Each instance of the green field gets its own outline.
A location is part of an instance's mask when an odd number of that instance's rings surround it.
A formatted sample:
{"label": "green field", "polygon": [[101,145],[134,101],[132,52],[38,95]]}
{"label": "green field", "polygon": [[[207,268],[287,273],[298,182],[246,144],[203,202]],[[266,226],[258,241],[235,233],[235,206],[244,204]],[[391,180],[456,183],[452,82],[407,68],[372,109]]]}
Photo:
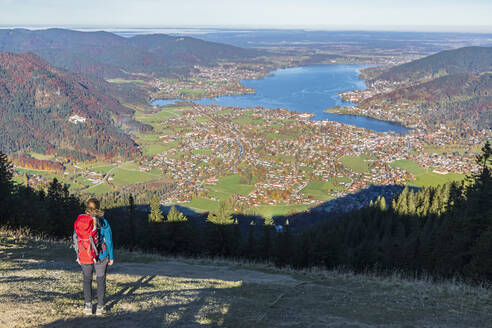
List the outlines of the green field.
{"label": "green field", "polygon": [[241,177],[238,175],[234,175],[230,176],[226,176],[219,179],[217,185],[206,185],[210,190],[209,194],[214,197],[220,199],[226,199],[233,195],[247,195],[254,189],[254,185],[242,184],[240,182]]}
{"label": "green field", "polygon": [[122,186],[132,184],[147,182],[158,178],[157,176],[144,172],[133,170],[122,169],[120,168],[115,168],[111,173],[112,178],[111,183],[118,186]]}
{"label": "green field", "polygon": [[355,172],[360,173],[364,173],[369,172],[371,164],[371,163],[365,160],[374,159],[370,156],[366,155],[363,155],[359,156],[344,156],[340,159],[344,167],[352,169]]}
{"label": "green field", "polygon": [[218,206],[218,202],[216,201],[204,198],[200,198],[196,197],[197,198],[193,198],[191,202],[183,203],[179,204],[185,207],[187,207],[199,212],[205,212],[217,210]]}
{"label": "green field", "polygon": [[119,168],[130,170],[135,170],[139,168],[139,164],[133,161],[129,161],[129,162],[124,163],[119,166]]}
{"label": "green field", "polygon": [[240,125],[245,125],[249,124],[254,125],[264,125],[265,123],[266,122],[262,119],[250,116],[244,115],[234,119],[234,122],[238,123]]}
{"label": "green field", "polygon": [[265,137],[272,139],[283,139],[294,140],[299,138],[301,134],[301,132],[297,131],[279,131],[278,133],[272,132],[267,133],[266,132]]}
{"label": "green field", "polygon": [[165,108],[156,113],[151,114],[137,113],[135,115],[135,119],[142,122],[147,123],[159,123],[168,119],[179,115],[180,113],[181,112],[177,109],[168,107],[165,107]]}
{"label": "green field", "polygon": [[157,136],[139,135],[137,139],[137,143],[139,144],[142,151],[145,156],[153,156],[164,152],[176,147],[178,145],[178,141],[173,141],[166,143],[162,142]]}
{"label": "green field", "polygon": [[434,186],[441,185],[448,182],[454,181],[458,181],[464,179],[465,175],[461,174],[453,173],[449,173],[445,175],[434,173],[432,169],[428,169],[419,167],[417,162],[412,160],[397,160],[390,164],[393,167],[398,167],[404,169],[409,172],[413,174],[417,180],[408,182],[409,185],[416,186]]}
{"label": "green field", "polygon": [[141,145],[142,149],[144,155],[148,156],[152,156],[163,153],[164,152],[170,149],[175,147],[175,143],[158,143],[154,144],[145,144]]}
{"label": "green field", "polygon": [[159,137],[159,135],[174,133],[173,131],[162,127],[160,123],[170,118],[180,115],[181,111],[186,107],[181,107],[180,109],[169,107],[165,107],[165,108],[156,113],[151,114],[137,113],[134,115],[136,120],[152,125],[154,129],[153,133],[149,133],[145,134],[135,133],[136,140],[145,156],[153,156],[164,152],[177,146],[178,141],[175,141],[167,143],[163,143]]}
{"label": "green field", "polygon": [[115,165],[106,165],[102,166],[96,166],[88,168],[91,171],[102,174],[106,174],[109,171],[115,167],[117,166]]}
{"label": "green field", "polygon": [[208,149],[196,149],[192,150],[192,152],[194,155],[200,154],[203,155],[207,155],[209,156],[213,154],[213,151]]}
{"label": "green field", "polygon": [[338,183],[343,182],[350,182],[350,179],[346,178],[341,178],[337,177],[331,179],[327,181],[313,181],[309,182],[305,188],[301,190],[301,193],[309,196],[310,194],[315,199],[319,200],[324,201],[331,199],[330,192],[336,190],[343,190],[344,186],[339,184],[335,185],[334,182]]}
{"label": "green field", "polygon": [[104,183],[102,183],[98,185],[97,186],[88,188],[82,191],[82,193],[85,193],[97,195],[101,195],[106,193],[111,192],[111,188]]}
{"label": "green field", "polygon": [[98,161],[94,162],[81,162],[77,163],[77,167],[78,166],[82,168],[86,168],[89,169],[94,167],[105,166],[110,165],[106,162]]}

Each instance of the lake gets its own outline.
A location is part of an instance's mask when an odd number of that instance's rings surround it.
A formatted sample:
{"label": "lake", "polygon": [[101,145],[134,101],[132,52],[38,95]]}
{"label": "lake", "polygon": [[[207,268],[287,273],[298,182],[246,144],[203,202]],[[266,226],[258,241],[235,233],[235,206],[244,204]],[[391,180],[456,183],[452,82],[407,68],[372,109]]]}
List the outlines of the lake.
{"label": "lake", "polygon": [[[264,78],[253,80],[242,80],[243,84],[248,88],[256,90],[256,94],[249,94],[200,99],[193,101],[198,104],[209,105],[231,106],[245,108],[256,107],[260,106],[266,108],[286,108],[290,110],[315,114],[314,120],[329,120],[352,125],[380,132],[392,131],[396,133],[405,133],[409,130],[398,123],[379,120],[363,116],[327,113],[323,110],[336,106],[353,106],[351,102],[344,102],[338,94],[340,92],[366,88],[365,82],[359,79],[358,69],[368,66],[352,65],[312,65],[276,70]],[[173,103],[179,99],[160,99],[154,101],[151,105],[167,105]]]}

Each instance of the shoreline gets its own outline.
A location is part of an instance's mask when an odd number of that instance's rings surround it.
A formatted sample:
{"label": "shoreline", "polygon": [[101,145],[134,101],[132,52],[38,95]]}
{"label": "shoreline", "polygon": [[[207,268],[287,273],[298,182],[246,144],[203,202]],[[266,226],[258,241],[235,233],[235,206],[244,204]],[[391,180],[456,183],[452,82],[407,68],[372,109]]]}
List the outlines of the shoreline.
{"label": "shoreline", "polygon": [[352,113],[346,112],[342,109],[344,108],[336,109],[336,107],[326,109],[322,111],[329,114],[334,114],[352,116],[363,117],[380,121],[386,122],[391,124],[398,125],[407,129],[411,131],[415,129],[408,126],[407,126],[402,122],[396,121],[384,120],[374,116],[364,114],[356,113]]}
{"label": "shoreline", "polygon": [[[354,126],[380,133],[389,133],[404,134],[409,133],[411,129],[400,122],[383,120],[379,118],[367,115],[354,113],[348,113],[341,111],[329,111],[329,109],[323,109],[319,112],[304,111],[296,109],[292,109],[287,106],[274,107],[258,105],[267,108],[283,108],[291,112],[309,115],[311,120],[322,121],[326,120]],[[169,106],[181,102],[193,102],[198,105],[197,101],[217,101],[215,104],[205,103],[205,105],[216,105],[221,106],[218,102],[216,98],[229,97],[234,97],[246,95],[253,95],[257,93],[253,88],[244,88],[254,90],[254,92],[247,92],[239,94],[218,96],[194,97],[190,99],[166,98],[152,99],[150,103],[151,106]],[[357,74],[357,80],[363,83],[365,88],[359,90],[367,90],[367,84],[361,77],[360,70],[373,66],[363,65],[327,64],[315,64],[311,65],[296,66],[274,69],[264,76],[253,79],[247,79],[248,81],[264,79],[268,76],[275,76],[278,71],[302,67],[329,67],[340,66],[345,67],[356,66],[355,71]],[[356,118],[368,119],[390,125],[386,127],[377,126],[373,128],[369,127],[371,122],[348,122],[342,122],[338,120],[320,116],[323,112],[330,114],[350,115]],[[235,104],[230,106],[240,108],[255,107],[251,105],[244,106]],[[345,104],[349,103],[355,105],[355,103],[344,101],[337,91],[337,97]],[[162,104],[155,103],[161,100]],[[242,84],[246,80],[240,80]],[[406,131],[397,131],[399,129]]]}

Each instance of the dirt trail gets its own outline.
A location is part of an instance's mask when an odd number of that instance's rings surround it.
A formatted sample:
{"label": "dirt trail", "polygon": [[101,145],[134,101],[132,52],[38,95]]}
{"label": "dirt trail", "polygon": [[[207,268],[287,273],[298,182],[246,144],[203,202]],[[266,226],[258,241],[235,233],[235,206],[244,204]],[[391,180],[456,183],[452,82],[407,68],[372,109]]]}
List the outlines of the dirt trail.
{"label": "dirt trail", "polygon": [[281,285],[294,286],[300,282],[288,275],[282,274],[264,273],[264,272],[242,269],[236,269],[226,266],[190,264],[178,261],[155,262],[147,264],[137,263],[123,263],[115,264],[113,268],[109,268],[111,273],[116,273],[134,275],[155,275],[173,277],[179,277],[201,279],[209,279],[233,281],[241,281],[245,283],[268,284],[276,284]]}

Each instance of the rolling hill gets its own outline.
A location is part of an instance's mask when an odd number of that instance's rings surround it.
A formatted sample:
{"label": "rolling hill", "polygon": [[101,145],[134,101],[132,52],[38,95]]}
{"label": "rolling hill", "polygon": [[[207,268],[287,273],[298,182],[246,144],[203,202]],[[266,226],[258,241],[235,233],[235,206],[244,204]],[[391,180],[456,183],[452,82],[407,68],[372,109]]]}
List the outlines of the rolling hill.
{"label": "rolling hill", "polygon": [[157,76],[172,76],[186,74],[192,70],[194,65],[214,65],[221,60],[241,60],[257,56],[257,51],[233,46],[205,41],[189,37],[174,37],[160,34],[152,35],[144,35],[126,38],[107,32],[83,32],[64,29],[30,30],[22,29],[0,30],[0,51],[17,53],[27,51],[36,54],[55,66],[67,69],[74,72],[91,74],[106,78],[123,77],[133,73]]}
{"label": "rolling hill", "polygon": [[369,108],[375,105],[379,106],[409,104],[425,110],[421,115],[424,120],[431,124],[437,124],[445,122],[453,122],[453,126],[465,128],[470,125],[479,129],[492,127],[492,47],[466,47],[442,52],[417,60],[387,69],[378,68],[370,72],[365,72],[366,76],[373,75],[379,71],[384,71],[368,82],[373,83],[380,80],[400,83],[395,90],[385,93],[381,93],[362,101],[359,106],[363,108]]}
{"label": "rolling hill", "polygon": [[468,126],[473,126],[478,129],[487,128],[491,128],[492,116],[492,73],[473,74],[467,73],[461,73],[457,74],[447,75],[429,81],[405,87],[399,88],[391,92],[377,95],[365,100],[360,103],[360,106],[365,108],[370,107],[375,104],[391,105],[395,105],[404,103],[411,104],[428,109],[424,115],[427,122],[434,124],[441,122],[460,122]]}
{"label": "rolling hill", "polygon": [[[9,153],[32,151],[43,153],[57,153],[66,157],[85,159],[97,157],[129,156],[138,152],[137,146],[131,138],[119,128],[131,121],[131,110],[121,105],[119,101],[105,92],[109,87],[106,82],[62,70],[54,67],[34,54],[26,53],[17,54],[9,53],[0,53],[0,122],[2,150]],[[77,114],[82,122],[74,122]]]}
{"label": "rolling hill", "polygon": [[377,80],[385,80],[395,82],[415,82],[423,79],[428,80],[454,74],[467,73],[477,74],[485,72],[492,71],[492,47],[465,47],[452,50],[444,51],[407,63],[390,68],[376,77]]}

